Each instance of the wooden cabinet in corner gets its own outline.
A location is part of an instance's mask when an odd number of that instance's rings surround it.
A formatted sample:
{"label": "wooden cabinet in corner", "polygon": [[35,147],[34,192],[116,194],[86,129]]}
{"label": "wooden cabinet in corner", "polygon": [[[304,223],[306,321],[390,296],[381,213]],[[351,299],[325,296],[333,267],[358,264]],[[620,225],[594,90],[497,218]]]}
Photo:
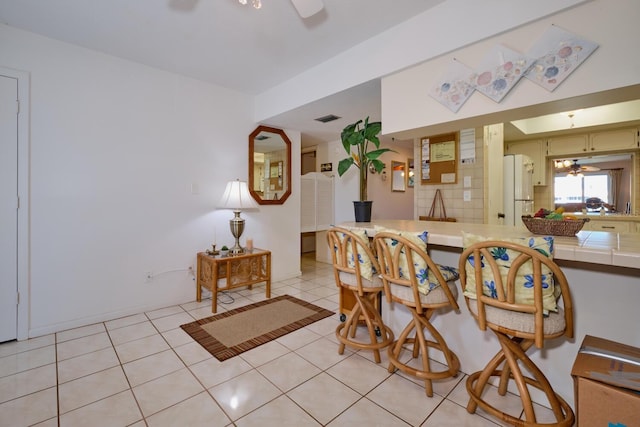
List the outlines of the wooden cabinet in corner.
{"label": "wooden cabinet in corner", "polygon": [[550,138],[547,141],[547,156],[555,156],[574,155],[583,154],[589,151],[588,148],[588,134],[581,134],[579,135],[573,135]]}

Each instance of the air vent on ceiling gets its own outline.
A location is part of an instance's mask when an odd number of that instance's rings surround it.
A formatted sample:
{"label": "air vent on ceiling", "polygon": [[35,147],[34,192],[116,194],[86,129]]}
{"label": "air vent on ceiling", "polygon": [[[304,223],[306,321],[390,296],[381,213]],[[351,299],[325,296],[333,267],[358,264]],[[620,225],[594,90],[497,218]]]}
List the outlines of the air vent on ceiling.
{"label": "air vent on ceiling", "polygon": [[332,114],[328,115],[314,119],[317,121],[324,123],[330,122],[341,118],[341,117],[340,117]]}
{"label": "air vent on ceiling", "polygon": [[260,141],[265,140],[270,138],[270,136],[259,134],[261,135],[256,136],[255,139],[256,140]]}

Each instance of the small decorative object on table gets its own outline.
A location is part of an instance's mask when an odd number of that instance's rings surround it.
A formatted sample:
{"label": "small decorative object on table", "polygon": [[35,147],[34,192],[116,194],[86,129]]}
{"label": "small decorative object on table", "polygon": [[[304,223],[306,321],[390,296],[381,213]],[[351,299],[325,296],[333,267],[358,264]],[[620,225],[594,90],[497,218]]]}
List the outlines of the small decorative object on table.
{"label": "small decorative object on table", "polygon": [[222,247],[220,251],[220,255],[224,257],[229,255],[229,250],[227,246],[226,245]]}
{"label": "small decorative object on table", "polygon": [[217,249],[216,251],[216,244],[212,244],[212,249],[208,249],[205,251],[207,255],[209,255],[214,256],[219,254],[220,253]]}
{"label": "small decorative object on table", "polygon": [[585,223],[589,221],[589,218],[575,219],[551,219],[528,216],[522,216],[522,221],[529,231],[535,234],[539,234],[559,236],[573,236],[579,232],[583,227]]}

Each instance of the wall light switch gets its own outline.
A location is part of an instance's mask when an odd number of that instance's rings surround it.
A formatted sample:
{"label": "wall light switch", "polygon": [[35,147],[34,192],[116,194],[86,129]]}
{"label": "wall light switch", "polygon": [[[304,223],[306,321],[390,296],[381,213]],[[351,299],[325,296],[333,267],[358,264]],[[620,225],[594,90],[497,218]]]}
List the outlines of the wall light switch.
{"label": "wall light switch", "polygon": [[471,176],[464,176],[464,188],[468,188],[471,187]]}
{"label": "wall light switch", "polygon": [[468,202],[472,201],[471,200],[471,190],[464,190],[463,193],[463,201]]}

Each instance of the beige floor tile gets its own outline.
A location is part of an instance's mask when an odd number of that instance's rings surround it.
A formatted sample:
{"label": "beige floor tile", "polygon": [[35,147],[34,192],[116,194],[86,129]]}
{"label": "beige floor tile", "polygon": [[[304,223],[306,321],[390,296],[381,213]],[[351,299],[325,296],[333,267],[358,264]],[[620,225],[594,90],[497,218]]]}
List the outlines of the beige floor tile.
{"label": "beige floor tile", "polygon": [[269,362],[259,367],[258,371],[262,373],[265,377],[277,386],[281,391],[286,392],[297,386],[321,372],[321,370],[295,353],[288,353]]}
{"label": "beige floor tile", "polygon": [[199,362],[213,358],[211,354],[198,343],[193,341],[191,342],[174,348],[174,350],[186,365],[189,366]]}
{"label": "beige floor tile", "polygon": [[149,320],[145,314],[142,313],[120,318],[105,322],[106,327],[109,331],[123,327],[132,325],[138,323],[144,322]]}
{"label": "beige floor tile", "polygon": [[202,386],[188,370],[185,368],[180,370],[148,382],[133,388],[133,391],[145,417],[147,417],[151,415],[198,394],[204,390]]}
{"label": "beige floor tile", "polygon": [[327,423],[362,397],[354,391],[329,375],[325,373],[321,373],[287,393],[288,396],[307,412],[323,425]]}
{"label": "beige floor tile", "polygon": [[184,368],[184,365],[178,356],[171,350],[167,350],[124,364],[123,368],[129,382],[132,387],[139,385]]}
{"label": "beige floor tile", "polygon": [[250,364],[255,367],[261,366],[261,365],[286,354],[292,351],[277,341],[271,341],[243,353],[240,356]]}
{"label": "beige floor tile", "polygon": [[282,344],[291,350],[295,350],[321,338],[321,335],[314,332],[305,327],[285,335],[277,339],[276,341]]}
{"label": "beige floor tile", "polygon": [[122,364],[169,349],[169,346],[161,335],[157,334],[152,336],[133,341],[116,346],[115,349]]}
{"label": "beige floor tile", "polygon": [[234,423],[238,427],[264,427],[268,426],[289,427],[316,427],[321,425],[286,396],[281,396],[257,409]]}
{"label": "beige floor tile", "polygon": [[47,389],[43,390],[0,404],[0,426],[13,427],[30,426],[57,416],[57,394],[55,386]]}
{"label": "beige floor tile", "polygon": [[419,425],[427,419],[427,418],[440,403],[443,398],[435,394],[431,398],[426,396],[424,388],[408,380],[397,375],[393,375],[367,395],[370,400],[389,411],[395,414],[411,425]]}
{"label": "beige floor tile", "polygon": [[57,417],[50,419],[37,424],[35,424],[31,427],[59,427],[58,421],[58,417]]}
{"label": "beige floor tile", "polygon": [[78,338],[84,337],[100,333],[105,332],[105,327],[103,323],[95,324],[63,331],[56,334],[56,342],[60,343]]}
{"label": "beige floor tile", "polygon": [[343,360],[353,352],[347,348],[345,350],[343,355],[338,354],[338,347],[335,343],[325,338],[321,338],[295,351],[298,354],[321,369],[327,369]]}
{"label": "beige floor tile", "polygon": [[278,389],[255,370],[252,370],[208,390],[211,394],[229,416],[232,420],[236,420],[277,397],[282,393]]}
{"label": "beige floor tile", "polygon": [[109,331],[109,335],[114,345],[119,345],[127,342],[154,335],[159,333],[150,321],[146,321],[115,329]]}
{"label": "beige floor tile", "polygon": [[425,427],[495,427],[496,424],[476,414],[469,414],[464,407],[452,402],[448,400],[445,400],[439,405],[437,409],[426,421],[422,426]]}
{"label": "beige floor tile", "polygon": [[152,320],[152,322],[159,332],[163,332],[178,328],[183,324],[189,323],[194,321],[195,319],[186,312],[183,311],[178,313],[163,317],[160,317]]}
{"label": "beige floor tile", "polygon": [[375,426],[394,427],[407,427],[407,423],[382,408],[364,397],[347,409],[327,425],[331,427]]}
{"label": "beige floor tile", "polygon": [[56,360],[54,344],[49,346],[43,347],[7,356],[0,358],[0,377],[3,377],[52,363],[55,363]]}
{"label": "beige floor tile", "polygon": [[57,344],[57,354],[58,360],[63,360],[107,348],[112,346],[111,342],[106,332],[99,333],[74,339]]}
{"label": "beige floor tile", "polygon": [[172,315],[184,313],[184,310],[179,306],[172,306],[164,308],[144,313],[151,319],[151,320]]}
{"label": "beige floor tile", "polygon": [[20,353],[31,350],[55,344],[55,334],[52,334],[44,336],[30,339],[22,341],[13,341],[0,344],[0,357],[4,357],[10,355]]}
{"label": "beige floor tile", "polygon": [[189,366],[192,372],[207,389],[231,379],[244,373],[249,371],[254,368],[240,357],[234,357],[221,362],[214,358],[208,359],[202,362]]}
{"label": "beige floor tile", "polygon": [[335,336],[335,331],[337,327],[340,322],[338,316],[331,316],[323,319],[307,326],[308,329],[319,334],[319,335],[326,336],[328,335]]}
{"label": "beige floor tile", "polygon": [[173,427],[177,425],[192,427],[222,427],[230,424],[230,420],[210,395],[206,391],[199,394],[155,414],[147,418],[148,427]]}
{"label": "beige floor tile", "polygon": [[60,415],[83,406],[100,400],[123,391],[129,389],[129,385],[121,367],[118,366],[59,385],[59,399]]}
{"label": "beige floor tile", "polygon": [[58,364],[58,383],[63,383],[88,375],[119,365],[119,361],[114,349],[111,347],[61,361]]}
{"label": "beige floor tile", "polygon": [[366,394],[381,383],[391,375],[385,367],[371,362],[363,358],[357,354],[351,356],[331,367],[326,372],[363,395]]}
{"label": "beige floor tile", "polygon": [[56,368],[55,363],[0,378],[0,403],[1,403],[39,391],[49,388],[56,385]]}
{"label": "beige floor tile", "polygon": [[60,427],[86,427],[84,426],[100,427],[127,426],[137,421],[142,420],[142,416],[131,391],[127,390],[66,413],[60,416]]}
{"label": "beige floor tile", "polygon": [[162,333],[162,335],[169,345],[173,348],[192,342],[194,340],[185,332],[180,328],[176,328],[178,329],[173,329]]}

